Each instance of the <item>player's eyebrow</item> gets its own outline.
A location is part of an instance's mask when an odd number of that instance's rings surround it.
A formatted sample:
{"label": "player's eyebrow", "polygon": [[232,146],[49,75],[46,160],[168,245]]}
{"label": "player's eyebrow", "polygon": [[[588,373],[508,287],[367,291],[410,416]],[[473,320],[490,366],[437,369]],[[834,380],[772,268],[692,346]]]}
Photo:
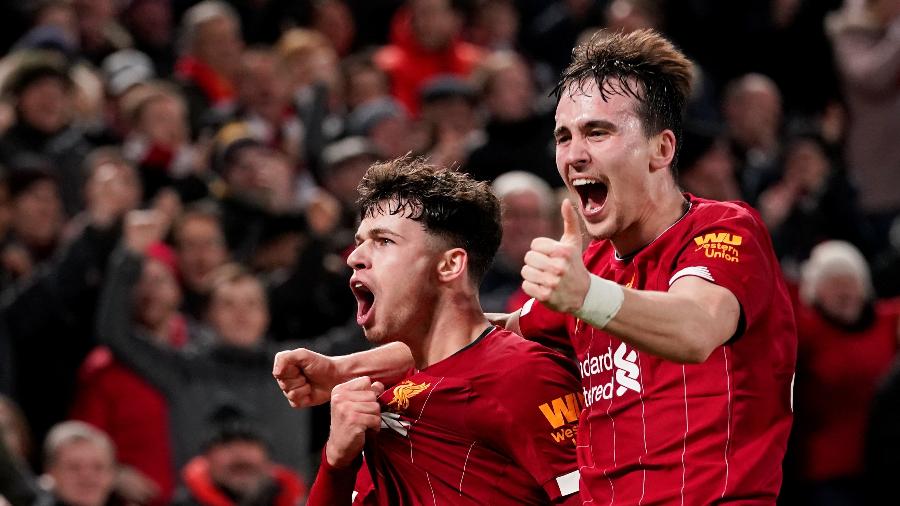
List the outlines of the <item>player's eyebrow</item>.
{"label": "player's eyebrow", "polygon": [[610,131],[617,131],[618,129],[615,124],[607,120],[589,120],[582,124],[579,128],[583,131],[597,128]]}
{"label": "player's eyebrow", "polygon": [[554,130],[553,135],[555,139],[558,139],[562,136],[569,132],[568,128],[564,126],[559,126]]}
{"label": "player's eyebrow", "polygon": [[365,237],[373,237],[373,238],[385,236],[392,236],[398,238],[402,238],[401,235],[394,232],[389,229],[381,227],[378,227],[367,230],[364,235],[359,233],[355,234],[354,238],[357,245],[364,241]]}

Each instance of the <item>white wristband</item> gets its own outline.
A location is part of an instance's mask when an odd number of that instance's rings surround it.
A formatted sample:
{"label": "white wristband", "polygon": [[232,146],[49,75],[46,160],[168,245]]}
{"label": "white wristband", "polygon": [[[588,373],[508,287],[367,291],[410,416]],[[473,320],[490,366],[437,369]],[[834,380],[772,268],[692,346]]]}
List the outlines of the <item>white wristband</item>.
{"label": "white wristband", "polygon": [[581,308],[574,312],[575,316],[596,328],[603,329],[608,323],[619,311],[624,300],[624,291],[619,284],[599,277],[590,273],[590,285]]}

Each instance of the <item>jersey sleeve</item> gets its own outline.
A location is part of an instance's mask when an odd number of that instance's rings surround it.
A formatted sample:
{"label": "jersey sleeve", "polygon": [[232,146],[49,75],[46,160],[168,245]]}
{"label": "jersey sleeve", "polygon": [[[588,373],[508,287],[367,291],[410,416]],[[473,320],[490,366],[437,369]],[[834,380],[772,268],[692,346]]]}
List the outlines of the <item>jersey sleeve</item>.
{"label": "jersey sleeve", "polygon": [[574,356],[573,347],[568,329],[568,316],[564,313],[554,311],[532,298],[526,301],[520,310],[519,323],[519,332],[525,338],[552,349],[558,350],[564,354]]}
{"label": "jersey sleeve", "polygon": [[505,429],[492,431],[498,439],[497,444],[540,484],[554,503],[578,496],[580,478],[576,455],[576,439],[580,414],[583,405],[577,372],[573,363],[561,355],[543,347],[532,345],[533,351],[519,362],[515,372],[508,374],[503,382],[505,393],[497,392],[501,409],[499,426]]}
{"label": "jersey sleeve", "polygon": [[756,321],[763,313],[775,289],[776,277],[781,275],[779,268],[775,263],[774,253],[768,233],[761,221],[750,211],[745,210],[711,221],[694,231],[681,251],[668,283],[669,287],[685,276],[695,276],[728,289],[737,299],[741,307],[741,322],[735,337],[739,336],[750,323]]}
{"label": "jersey sleeve", "polygon": [[355,490],[355,483],[363,480],[358,475],[363,472],[369,473],[362,463],[362,456],[358,457],[349,467],[337,469],[328,464],[323,448],[320,467],[308,497],[307,506],[342,506],[361,505],[366,503],[354,501],[358,495]]}

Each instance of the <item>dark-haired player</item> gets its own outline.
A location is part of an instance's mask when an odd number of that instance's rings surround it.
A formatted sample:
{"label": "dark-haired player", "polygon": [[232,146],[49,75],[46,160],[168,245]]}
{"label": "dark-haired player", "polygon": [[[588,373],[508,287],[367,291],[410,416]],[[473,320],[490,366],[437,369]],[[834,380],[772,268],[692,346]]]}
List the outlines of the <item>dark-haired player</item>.
{"label": "dark-haired player", "polygon": [[360,186],[362,219],[348,263],[355,271],[349,283],[358,300],[357,320],[372,343],[401,342],[411,351],[414,368],[408,368],[397,383],[388,389],[364,375],[336,386],[331,393],[331,431],[309,505],[350,504],[363,448],[373,487],[360,491],[355,503],[397,506],[427,504],[579,504],[574,439],[579,409],[578,382],[573,364],[562,356],[510,332],[490,325],[478,303],[477,288],[500,243],[500,204],[487,185],[452,170],[436,169],[415,158],[403,158],[370,167]]}

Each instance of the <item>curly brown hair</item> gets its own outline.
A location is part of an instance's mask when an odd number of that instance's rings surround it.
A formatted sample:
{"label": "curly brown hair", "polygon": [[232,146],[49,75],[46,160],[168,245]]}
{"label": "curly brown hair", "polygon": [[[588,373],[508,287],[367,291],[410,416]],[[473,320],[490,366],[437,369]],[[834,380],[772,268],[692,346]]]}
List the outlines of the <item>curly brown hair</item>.
{"label": "curly brown hair", "polygon": [[479,283],[493,260],[501,240],[500,203],[487,183],[474,180],[470,176],[452,169],[436,167],[420,157],[408,155],[396,159],[372,165],[368,170],[358,186],[360,196],[358,203],[361,219],[378,214],[400,215],[421,223],[427,232],[443,239],[448,245],[465,249],[469,256],[468,268],[473,281]]}
{"label": "curly brown hair", "polygon": [[677,176],[676,167],[677,154],[682,140],[682,125],[685,106],[691,91],[694,64],[669,41],[654,30],[645,29],[626,33],[597,32],[589,41],[573,48],[571,63],[564,71],[553,93],[558,101],[566,91],[571,95],[576,92],[584,93],[591,84],[596,84],[602,99],[607,102],[610,95],[631,96],[638,102],[636,112],[640,119],[646,136],[656,135],[666,129],[672,130],[676,138],[676,156],[671,165],[673,174]]}

